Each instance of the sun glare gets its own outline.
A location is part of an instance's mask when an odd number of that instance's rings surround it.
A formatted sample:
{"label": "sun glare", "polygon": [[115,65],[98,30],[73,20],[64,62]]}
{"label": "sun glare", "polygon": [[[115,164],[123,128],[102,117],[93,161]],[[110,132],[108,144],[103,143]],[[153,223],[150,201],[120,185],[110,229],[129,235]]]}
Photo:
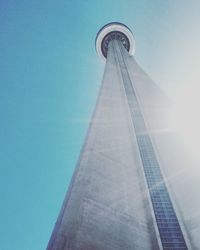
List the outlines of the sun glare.
{"label": "sun glare", "polygon": [[179,133],[186,143],[188,147],[188,148],[192,154],[196,154],[195,155],[200,162],[200,100],[199,95],[200,87],[196,85],[188,85],[182,88],[182,89],[177,96],[171,111],[171,126]]}

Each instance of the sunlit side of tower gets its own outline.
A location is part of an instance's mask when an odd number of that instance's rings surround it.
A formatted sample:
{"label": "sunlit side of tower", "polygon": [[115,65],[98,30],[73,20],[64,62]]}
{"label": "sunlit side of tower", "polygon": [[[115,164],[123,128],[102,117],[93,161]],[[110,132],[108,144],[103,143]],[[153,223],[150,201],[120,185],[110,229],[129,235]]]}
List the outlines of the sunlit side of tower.
{"label": "sunlit side of tower", "polygon": [[120,23],[110,23],[102,28],[97,35],[96,42],[96,49],[98,54],[106,63],[101,88],[85,141],[76,169],[50,240],[46,250],[95,250],[166,249],[190,249],[190,241],[188,237],[178,209],[165,177],[165,169],[168,162],[163,153],[167,138],[165,114],[169,105],[168,99],[136,62],[133,56],[135,45],[132,33],[127,26]]}

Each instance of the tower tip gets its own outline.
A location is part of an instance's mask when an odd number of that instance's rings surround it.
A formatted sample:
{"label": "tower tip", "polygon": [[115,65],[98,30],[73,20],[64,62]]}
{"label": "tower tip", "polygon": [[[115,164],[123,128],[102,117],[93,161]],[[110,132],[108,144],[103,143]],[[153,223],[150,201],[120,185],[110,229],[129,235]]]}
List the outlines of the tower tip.
{"label": "tower tip", "polygon": [[130,29],[125,25],[119,22],[112,22],[105,25],[101,28],[97,34],[95,42],[96,50],[98,55],[105,60],[107,56],[108,45],[110,41],[114,39],[118,39],[121,40],[124,46],[128,51],[130,55],[133,55],[135,50],[135,41],[132,33]]}

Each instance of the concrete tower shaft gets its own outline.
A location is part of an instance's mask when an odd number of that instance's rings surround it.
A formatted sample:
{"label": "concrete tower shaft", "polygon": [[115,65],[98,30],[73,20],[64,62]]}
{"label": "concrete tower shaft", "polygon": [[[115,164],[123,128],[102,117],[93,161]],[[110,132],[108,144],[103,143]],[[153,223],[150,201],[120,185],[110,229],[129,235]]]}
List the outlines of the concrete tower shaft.
{"label": "concrete tower shaft", "polygon": [[[68,191],[48,245],[47,250],[124,250],[141,249],[145,250],[178,249],[185,250],[189,248],[188,238],[176,207],[163,175],[163,166],[168,165],[176,166],[177,162],[169,162],[169,158],[165,157],[166,147],[165,143],[170,135],[166,133],[166,123],[163,115],[168,107],[168,99],[136,62],[133,56],[135,49],[135,43],[132,33],[128,27],[120,23],[108,23],[98,33],[96,39],[96,48],[98,55],[106,61],[104,74],[97,102],[80,156]],[[159,131],[159,133],[152,133],[152,131]],[[161,160],[158,155],[162,155]]]}

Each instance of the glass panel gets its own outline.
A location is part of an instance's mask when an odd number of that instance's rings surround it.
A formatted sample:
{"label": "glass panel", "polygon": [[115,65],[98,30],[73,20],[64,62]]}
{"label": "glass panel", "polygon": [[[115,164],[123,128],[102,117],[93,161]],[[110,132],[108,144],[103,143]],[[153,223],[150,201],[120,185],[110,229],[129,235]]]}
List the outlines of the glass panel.
{"label": "glass panel", "polygon": [[121,53],[116,52],[122,75],[125,90],[131,114],[132,120],[135,130],[138,145],[142,162],[145,175],[156,219],[157,224],[160,235],[161,241],[164,249],[187,249],[187,247],[176,215],[163,178],[158,161],[156,157],[152,143],[146,127],[142,113],[140,109],[138,101],[129,76],[123,56],[123,53],[120,42],[118,42]]}

